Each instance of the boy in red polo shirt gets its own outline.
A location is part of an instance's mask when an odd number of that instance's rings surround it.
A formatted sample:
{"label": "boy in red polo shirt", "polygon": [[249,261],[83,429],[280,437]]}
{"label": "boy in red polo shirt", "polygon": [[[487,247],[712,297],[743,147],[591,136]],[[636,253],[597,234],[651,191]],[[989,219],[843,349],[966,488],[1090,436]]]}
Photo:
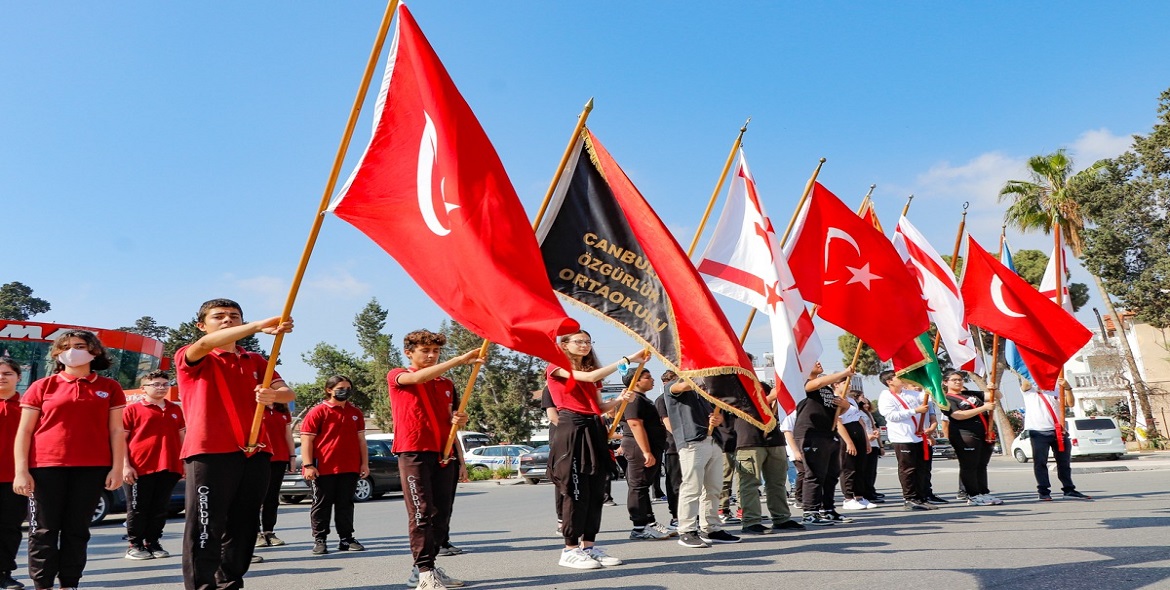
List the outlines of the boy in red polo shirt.
{"label": "boy in red polo shirt", "polygon": [[399,468],[408,519],[408,533],[418,579],[416,584],[412,575],[409,586],[432,590],[463,586],[463,582],[448,575],[434,564],[441,544],[447,537],[450,513],[461,462],[455,459],[443,464],[440,460],[451,425],[464,426],[468,419],[465,413],[455,411],[457,398],[453,382],[441,374],[454,367],[480,362],[478,349],[439,363],[441,348],[446,344],[445,336],[424,330],[418,330],[405,335],[403,349],[411,364],[410,368],[395,368],[388,373],[389,395],[395,427],[393,450],[399,457]]}
{"label": "boy in red polo shirt", "polygon": [[317,556],[327,554],[326,540],[329,533],[330,515],[334,512],[339,538],[338,551],[364,551],[364,547],[354,537],[354,495],[358,479],[369,475],[368,449],[365,442],[365,426],[363,413],[347,401],[354,386],[346,376],[336,375],[329,378],[326,383],[327,398],[308,412],[302,423],[301,435],[302,439],[301,450],[304,478],[313,484],[313,500],[310,515],[312,533],[315,541],[312,553]]}
{"label": "boy in red polo shirt", "polygon": [[206,334],[197,341],[176,351],[175,360],[180,397],[186,413],[187,431],[182,450],[186,476],[186,519],[183,546],[183,575],[186,590],[220,590],[241,588],[254,552],[261,507],[269,479],[270,456],[267,432],[261,431],[259,451],[249,456],[244,450],[256,405],[293,401],[295,394],[276,374],[269,388],[261,388],[267,362],[264,356],[246,351],[236,343],[243,338],[262,332],[273,335],[292,331],[293,321],[281,322],[279,316],[244,324],[240,304],[227,299],[215,299],[202,304],[197,317],[197,327]]}
{"label": "boy in red polo shirt", "polygon": [[123,414],[123,423],[127,439],[127,451],[124,470],[124,488],[127,505],[126,527],[129,546],[125,558],[135,560],[170,557],[170,553],[162,548],[159,541],[165,524],[172,490],[181,477],[183,470],[180,454],[185,428],[184,416],[181,407],[166,400],[170,385],[170,375],[165,371],[151,371],[140,380],[145,396],[139,402],[128,404]]}

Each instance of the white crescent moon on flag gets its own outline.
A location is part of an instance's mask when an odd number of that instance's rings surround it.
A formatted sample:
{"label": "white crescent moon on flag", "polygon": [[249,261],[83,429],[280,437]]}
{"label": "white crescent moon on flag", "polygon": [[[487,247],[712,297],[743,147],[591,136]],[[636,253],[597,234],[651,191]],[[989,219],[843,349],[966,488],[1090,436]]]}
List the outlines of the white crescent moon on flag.
{"label": "white crescent moon on flag", "polygon": [[[829,227],[827,231],[827,236],[825,244],[825,268],[828,269],[829,255],[829,246],[834,238],[840,239],[852,245],[852,246],[859,257],[861,253],[858,245],[851,235],[840,229],[833,227]],[[834,284],[836,280],[824,281],[825,285]]]}
{"label": "white crescent moon on flag", "polygon": [[[438,236],[444,236],[450,233],[450,229],[442,225],[437,216],[434,206],[432,179],[434,165],[437,159],[437,134],[433,121],[424,110],[425,122],[420,144],[417,174],[417,189],[419,208],[427,227]],[[444,193],[445,183],[445,177],[440,183],[440,197],[444,204],[447,213],[460,206],[446,202]]]}
{"label": "white crescent moon on flag", "polygon": [[1004,300],[1002,288],[1003,286],[1002,281],[999,276],[993,275],[990,286],[990,293],[994,304],[1001,313],[1010,317],[1025,317],[1025,314],[1019,313],[1009,308]]}

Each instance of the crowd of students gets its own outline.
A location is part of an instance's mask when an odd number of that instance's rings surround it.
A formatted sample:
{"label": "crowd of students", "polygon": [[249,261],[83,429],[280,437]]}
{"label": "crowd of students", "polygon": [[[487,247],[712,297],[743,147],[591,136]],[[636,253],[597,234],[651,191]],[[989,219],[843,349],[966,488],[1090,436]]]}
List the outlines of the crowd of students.
{"label": "crowd of students", "polygon": [[[171,375],[157,370],[142,376],[143,398],[129,404],[118,382],[97,374],[112,365],[100,340],[87,330],[71,330],[59,336],[50,348],[57,370],[19,395],[20,363],[0,357],[0,483],[0,571],[0,588],[23,589],[14,576],[23,520],[28,519],[28,572],[36,589],[77,588],[86,563],[90,517],[101,493],[124,484],[128,501],[126,559],[140,560],[170,557],[160,543],[172,488],[185,477],[186,517],[182,539],[182,567],[185,589],[240,589],[258,548],[285,544],[274,534],[280,482],[296,463],[288,406],[294,395],[278,374],[263,387],[267,360],[236,345],[245,336],[291,332],[293,324],[278,317],[246,323],[236,302],[218,298],[200,306],[197,325],[205,336],[176,352],[175,365],[182,406],[166,400]],[[763,535],[851,521],[835,509],[836,488],[840,482],[845,510],[864,510],[885,502],[873,485],[881,451],[871,401],[844,386],[850,370],[826,375],[817,363],[797,409],[769,434],[719,411],[670,370],[662,375],[663,393],[651,403],[655,380],[647,371],[624,371],[622,395],[607,402],[600,398],[601,381],[620,369],[645,363],[649,353],[640,351],[602,366],[585,331],[559,338],[572,366],[547,368],[544,406],[551,421],[549,467],[562,543],[558,565],[585,570],[622,565],[622,561],[598,545],[601,516],[616,469],[604,416],[625,403],[619,451],[625,460],[631,540],[676,539],[683,547],[700,548],[742,540],[725,528],[738,523],[742,535]],[[431,590],[465,585],[436,564],[436,557],[461,553],[449,542],[450,522],[457,484],[467,476],[460,449],[445,457],[448,430],[468,423],[447,370],[481,361],[477,349],[440,362],[445,336],[420,329],[405,335],[403,349],[410,366],[392,370],[387,376],[413,565],[406,585]],[[960,495],[970,506],[1003,503],[988,492],[987,470],[991,446],[988,418],[996,402],[964,387],[965,375],[955,371],[944,376],[950,408],[941,413],[931,400],[887,370],[876,408],[885,418],[895,456],[906,510],[931,510],[944,501],[930,485],[930,445],[940,421],[948,422],[960,464]],[[309,410],[300,426],[302,473],[314,489],[310,519],[315,555],[327,554],[331,520],[338,532],[338,551],[364,551],[354,534],[354,488],[369,471],[362,412],[348,403],[354,382],[342,374],[327,379],[323,402]],[[1039,501],[1052,500],[1046,461],[1053,452],[1065,498],[1090,499],[1071,483],[1068,436],[1061,442],[1053,392],[1025,391],[1026,427],[1031,432]],[[256,404],[265,405],[258,447],[243,449]],[[664,473],[670,522],[661,522],[654,513],[658,482]],[[732,513],[732,480],[738,478],[739,511]],[[789,504],[802,511],[795,519]]]}

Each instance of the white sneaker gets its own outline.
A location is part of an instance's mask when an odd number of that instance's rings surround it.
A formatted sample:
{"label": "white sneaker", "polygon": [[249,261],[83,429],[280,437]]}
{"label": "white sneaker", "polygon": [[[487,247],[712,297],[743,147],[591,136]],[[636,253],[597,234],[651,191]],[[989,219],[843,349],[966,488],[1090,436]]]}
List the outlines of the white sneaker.
{"label": "white sneaker", "polygon": [[420,590],[445,590],[448,588],[441,581],[438,576],[436,570],[431,570],[433,571],[421,572],[419,576],[419,581],[417,587]]}
{"label": "white sneaker", "polygon": [[982,495],[978,495],[970,497],[967,501],[967,506],[989,506],[993,504]]}
{"label": "white sneaker", "polygon": [[[440,582],[447,587],[461,587],[465,585],[464,581],[449,576],[442,568],[436,567],[433,571]],[[407,586],[410,588],[415,588],[419,586],[420,577],[420,573],[416,565],[412,570],[411,576],[407,579]]]}
{"label": "white sneaker", "polygon": [[603,567],[601,563],[579,547],[562,551],[558,565],[570,568],[588,570],[599,569]]}
{"label": "white sneaker", "polygon": [[858,499],[851,499],[846,501],[842,504],[842,508],[846,510],[862,510],[866,509],[866,505],[861,503]]}
{"label": "white sneaker", "polygon": [[990,494],[984,494],[983,496],[985,500],[989,502],[993,505],[1003,505],[1004,501]]}
{"label": "white sneaker", "polygon": [[598,546],[594,545],[584,550],[587,554],[602,565],[605,566],[618,566],[623,564],[623,560],[611,556]]}

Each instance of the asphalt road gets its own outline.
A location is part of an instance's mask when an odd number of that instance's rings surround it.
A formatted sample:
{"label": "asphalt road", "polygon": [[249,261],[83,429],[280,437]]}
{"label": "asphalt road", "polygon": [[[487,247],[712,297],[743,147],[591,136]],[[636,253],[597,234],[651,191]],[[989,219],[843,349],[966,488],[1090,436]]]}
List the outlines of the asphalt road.
{"label": "asphalt road", "polygon": [[[885,589],[890,588],[978,588],[1087,590],[1170,589],[1170,453],[1124,460],[1074,463],[1074,478],[1080,490],[1097,498],[1092,502],[1061,501],[1036,503],[1030,463],[1024,466],[1009,458],[994,458],[990,476],[993,493],[1007,501],[1002,507],[968,507],[953,503],[930,513],[905,513],[897,502],[855,514],[856,522],[801,532],[746,538],[743,543],[691,550],[670,541],[629,541],[624,482],[613,484],[620,506],[606,508],[599,543],[627,565],[593,571],[570,570],[556,565],[560,543],[554,531],[551,485],[499,485],[489,482],[462,484],[456,505],[453,542],[469,551],[465,555],[441,558],[439,565],[474,588],[641,588],[646,589],[737,588]],[[312,557],[307,504],[282,506],[277,533],[290,545],[258,550],[266,561],[253,567],[246,579],[247,588],[261,590],[403,588],[412,562],[405,537],[406,517],[401,498],[392,497],[357,505],[358,537],[369,551]],[[93,530],[83,588],[182,588],[178,551],[182,519],[171,519],[162,544],[177,555],[166,560],[125,561],[120,516]],[[936,461],[933,481],[937,492],[951,498],[957,485],[957,462]],[[878,486],[893,499],[898,495],[894,461],[887,455],[880,468]],[[660,518],[668,517],[665,504],[653,505]]]}

